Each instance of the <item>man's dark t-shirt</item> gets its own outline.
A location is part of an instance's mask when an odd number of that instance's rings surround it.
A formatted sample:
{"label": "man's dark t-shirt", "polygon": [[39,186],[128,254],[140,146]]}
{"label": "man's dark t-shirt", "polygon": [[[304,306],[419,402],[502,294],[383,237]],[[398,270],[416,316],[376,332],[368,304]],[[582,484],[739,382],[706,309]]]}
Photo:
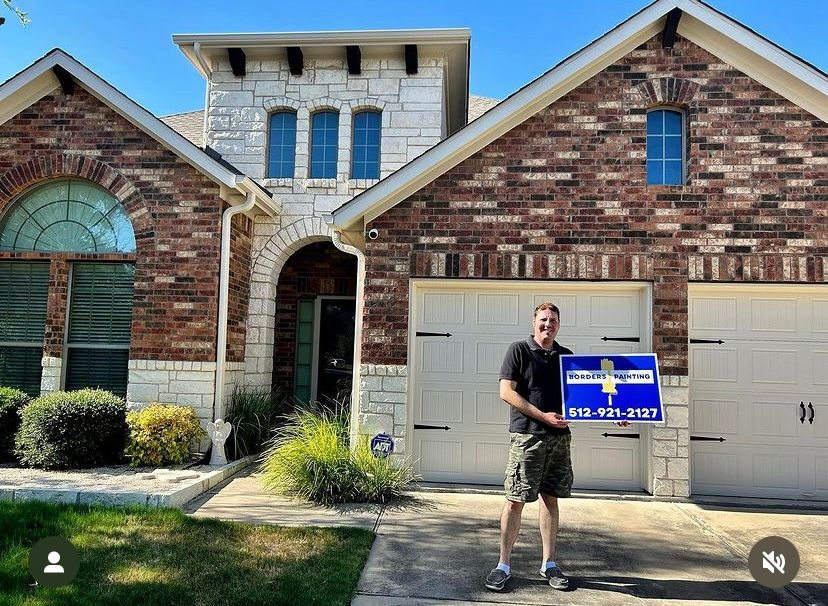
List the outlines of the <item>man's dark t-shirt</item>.
{"label": "man's dark t-shirt", "polygon": [[[500,372],[500,379],[516,381],[516,392],[542,411],[562,414],[562,402],[560,368],[560,355],[574,353],[567,348],[560,345],[555,341],[551,350],[545,350],[530,336],[529,339],[512,343],[506,353]],[[542,434],[550,433],[565,434],[570,433],[569,428],[555,428],[528,417],[510,405],[510,420],[509,431],[515,433]]]}

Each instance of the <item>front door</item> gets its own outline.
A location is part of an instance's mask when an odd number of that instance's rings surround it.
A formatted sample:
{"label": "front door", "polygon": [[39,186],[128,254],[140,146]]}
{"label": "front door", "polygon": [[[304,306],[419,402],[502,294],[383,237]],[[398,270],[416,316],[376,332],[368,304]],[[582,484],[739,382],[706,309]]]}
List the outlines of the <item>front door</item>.
{"label": "front door", "polygon": [[318,297],[316,303],[316,351],[314,369],[315,382],[314,399],[324,403],[332,400],[343,402],[350,398],[352,381],[355,322],[355,300],[351,298],[327,297]]}

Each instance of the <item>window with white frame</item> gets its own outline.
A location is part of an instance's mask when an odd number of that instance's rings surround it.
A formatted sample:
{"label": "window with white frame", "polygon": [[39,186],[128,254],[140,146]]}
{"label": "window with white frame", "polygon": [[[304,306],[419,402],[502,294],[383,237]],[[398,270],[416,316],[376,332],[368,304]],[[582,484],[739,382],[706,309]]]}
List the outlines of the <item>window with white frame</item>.
{"label": "window with white frame", "polygon": [[377,111],[369,110],[356,113],[353,119],[353,136],[351,177],[355,179],[379,179],[380,167],[381,114]]}
{"label": "window with white frame", "polygon": [[267,178],[293,178],[294,173],[296,146],[296,112],[288,110],[274,112],[270,116],[269,124]]}

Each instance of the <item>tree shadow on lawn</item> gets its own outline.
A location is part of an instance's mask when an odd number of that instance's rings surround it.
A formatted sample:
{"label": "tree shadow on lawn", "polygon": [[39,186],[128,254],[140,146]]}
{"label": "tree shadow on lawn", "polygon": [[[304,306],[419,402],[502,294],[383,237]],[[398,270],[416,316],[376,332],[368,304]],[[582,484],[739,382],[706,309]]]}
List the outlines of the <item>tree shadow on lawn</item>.
{"label": "tree shadow on lawn", "polygon": [[[206,519],[191,519],[176,510],[107,509],[28,504],[21,516],[8,507],[0,508],[0,559],[0,593],[13,597],[10,604],[53,605],[155,604],[242,605],[300,604],[305,605],[348,604],[373,540],[372,532],[349,528],[286,528],[247,525]],[[29,548],[42,537],[54,535],[67,537],[79,551],[81,562],[78,578],[63,588],[32,588],[27,561]]]}

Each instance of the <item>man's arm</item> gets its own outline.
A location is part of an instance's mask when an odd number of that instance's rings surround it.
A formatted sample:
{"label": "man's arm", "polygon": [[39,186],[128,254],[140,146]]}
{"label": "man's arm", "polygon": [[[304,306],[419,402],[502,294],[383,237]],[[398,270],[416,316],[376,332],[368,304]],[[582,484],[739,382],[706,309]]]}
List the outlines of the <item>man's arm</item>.
{"label": "man's arm", "polygon": [[557,428],[563,428],[568,427],[569,423],[559,414],[552,412],[543,412],[520,395],[516,390],[517,383],[508,379],[500,379],[499,384],[499,392],[500,398],[523,414],[549,426]]}

